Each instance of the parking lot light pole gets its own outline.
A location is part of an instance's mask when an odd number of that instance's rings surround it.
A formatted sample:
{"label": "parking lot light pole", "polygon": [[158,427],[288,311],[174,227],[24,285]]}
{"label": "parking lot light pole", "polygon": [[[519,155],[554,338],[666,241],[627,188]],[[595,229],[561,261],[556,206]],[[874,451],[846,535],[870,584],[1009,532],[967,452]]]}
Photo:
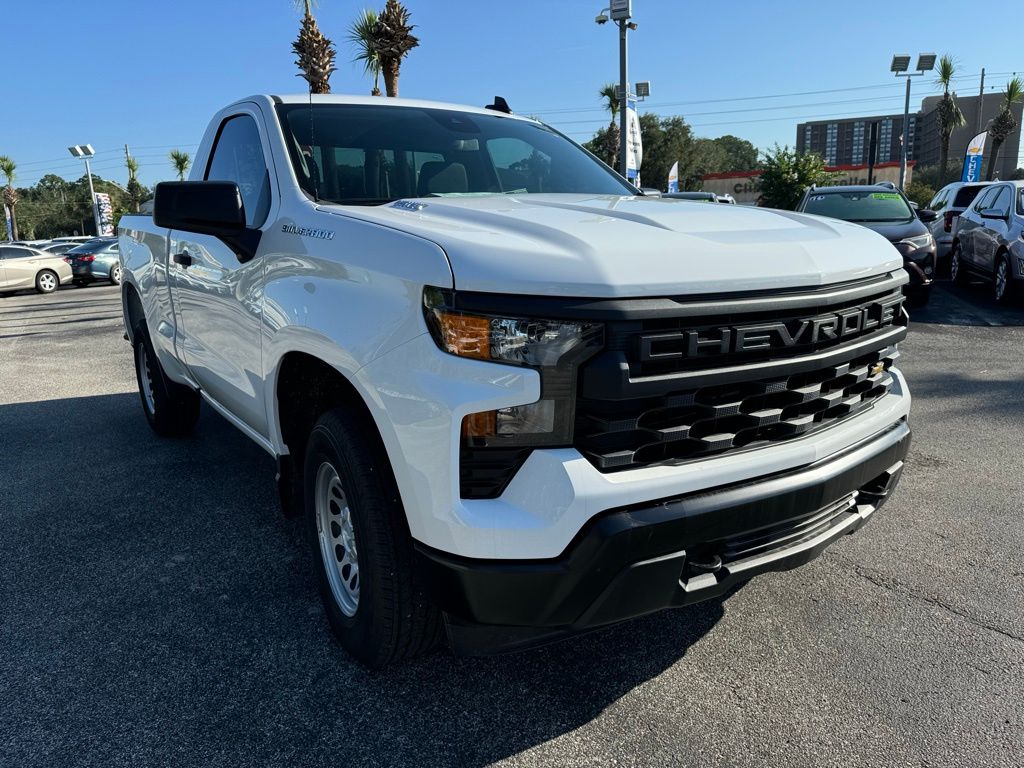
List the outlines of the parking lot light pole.
{"label": "parking lot light pole", "polygon": [[631,17],[631,0],[611,0],[610,6],[602,10],[600,14],[595,18],[595,22],[600,25],[607,23],[609,15],[605,15],[606,10],[609,14],[611,20],[617,23],[619,30],[619,65],[620,131],[619,162],[620,172],[623,178],[628,178],[628,161],[627,157],[628,145],[628,118],[627,114],[629,93],[628,84],[628,71],[627,62],[628,54],[627,31],[637,29],[637,24],[629,21]]}
{"label": "parking lot light pole", "polygon": [[936,58],[936,54],[919,54],[917,63],[916,72],[909,72],[910,55],[898,54],[893,56],[890,69],[898,77],[906,77],[906,91],[900,159],[899,181],[898,186],[902,191],[905,186],[909,140],[909,112],[912,77],[921,75],[933,69]]}
{"label": "parking lot light pole", "polygon": [[88,144],[84,145],[76,145],[68,148],[73,157],[84,159],[90,194],[90,201],[92,208],[95,230],[98,237],[100,233],[100,227],[98,209],[96,203],[90,164],[89,159],[94,156],[95,152],[91,145]]}

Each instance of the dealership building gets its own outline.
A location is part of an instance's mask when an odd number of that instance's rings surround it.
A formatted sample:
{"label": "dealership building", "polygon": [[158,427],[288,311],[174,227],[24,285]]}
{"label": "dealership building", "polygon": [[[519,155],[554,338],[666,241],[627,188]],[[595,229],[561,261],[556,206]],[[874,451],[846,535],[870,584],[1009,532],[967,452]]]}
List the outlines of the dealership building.
{"label": "dealership building", "polygon": [[[702,177],[702,190],[721,195],[730,195],[740,204],[754,204],[760,194],[759,171],[708,174]],[[835,175],[830,185],[844,186],[868,184],[870,177],[873,183],[886,182],[898,183],[899,175],[899,162],[887,162],[876,164],[869,177],[869,169],[867,164],[830,166],[826,169]],[[915,161],[909,161],[907,171],[907,183],[911,180]]]}

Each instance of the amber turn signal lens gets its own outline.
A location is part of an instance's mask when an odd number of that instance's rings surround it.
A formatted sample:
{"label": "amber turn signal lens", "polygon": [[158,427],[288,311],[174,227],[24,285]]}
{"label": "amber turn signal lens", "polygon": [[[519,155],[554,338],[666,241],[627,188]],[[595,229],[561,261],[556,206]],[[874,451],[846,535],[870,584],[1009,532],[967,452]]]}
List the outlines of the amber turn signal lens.
{"label": "amber turn signal lens", "polygon": [[495,411],[487,411],[470,414],[464,417],[462,421],[461,430],[461,436],[464,438],[481,437],[495,437],[497,430],[497,415]]}
{"label": "amber turn signal lens", "polygon": [[480,359],[490,359],[490,322],[488,318],[443,311],[437,314],[443,336],[444,343],[448,351],[456,355]]}

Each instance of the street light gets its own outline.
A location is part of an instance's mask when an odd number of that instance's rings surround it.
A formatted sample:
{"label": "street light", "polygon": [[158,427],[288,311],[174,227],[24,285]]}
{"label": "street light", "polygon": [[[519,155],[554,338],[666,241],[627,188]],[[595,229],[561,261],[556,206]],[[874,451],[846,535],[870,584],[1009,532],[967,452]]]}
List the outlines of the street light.
{"label": "street light", "polygon": [[631,0],[610,0],[610,6],[602,10],[595,19],[595,23],[602,26],[610,19],[619,25],[619,59],[620,79],[618,92],[620,99],[620,135],[619,158],[620,172],[623,178],[628,178],[627,159],[627,151],[628,143],[627,132],[628,122],[627,118],[628,98],[627,57],[627,30],[636,30],[637,24],[628,21],[631,17]]}
{"label": "street light", "polygon": [[924,53],[918,55],[917,72],[909,73],[910,55],[900,54],[893,56],[890,69],[896,77],[906,77],[906,93],[903,126],[903,139],[901,147],[899,178],[899,186],[902,190],[905,185],[909,139],[909,109],[912,77],[922,75],[927,71],[934,69],[936,54]]}
{"label": "street light", "polygon": [[76,145],[68,148],[72,156],[84,160],[87,174],[95,228],[97,236],[101,235],[100,230],[99,216],[97,208],[89,160],[96,154],[91,145],[87,144],[85,145]]}

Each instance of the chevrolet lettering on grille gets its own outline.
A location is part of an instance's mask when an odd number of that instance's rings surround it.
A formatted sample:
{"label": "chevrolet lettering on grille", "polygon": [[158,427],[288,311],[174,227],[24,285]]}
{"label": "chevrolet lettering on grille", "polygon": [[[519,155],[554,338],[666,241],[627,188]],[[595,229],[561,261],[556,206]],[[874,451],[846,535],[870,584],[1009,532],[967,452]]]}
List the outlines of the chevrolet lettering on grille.
{"label": "chevrolet lettering on grille", "polygon": [[767,352],[805,346],[814,348],[869,333],[893,324],[899,316],[904,297],[901,292],[860,305],[810,317],[756,324],[701,328],[642,335],[639,340],[641,362],[652,362],[682,358],[710,357],[747,352]]}

